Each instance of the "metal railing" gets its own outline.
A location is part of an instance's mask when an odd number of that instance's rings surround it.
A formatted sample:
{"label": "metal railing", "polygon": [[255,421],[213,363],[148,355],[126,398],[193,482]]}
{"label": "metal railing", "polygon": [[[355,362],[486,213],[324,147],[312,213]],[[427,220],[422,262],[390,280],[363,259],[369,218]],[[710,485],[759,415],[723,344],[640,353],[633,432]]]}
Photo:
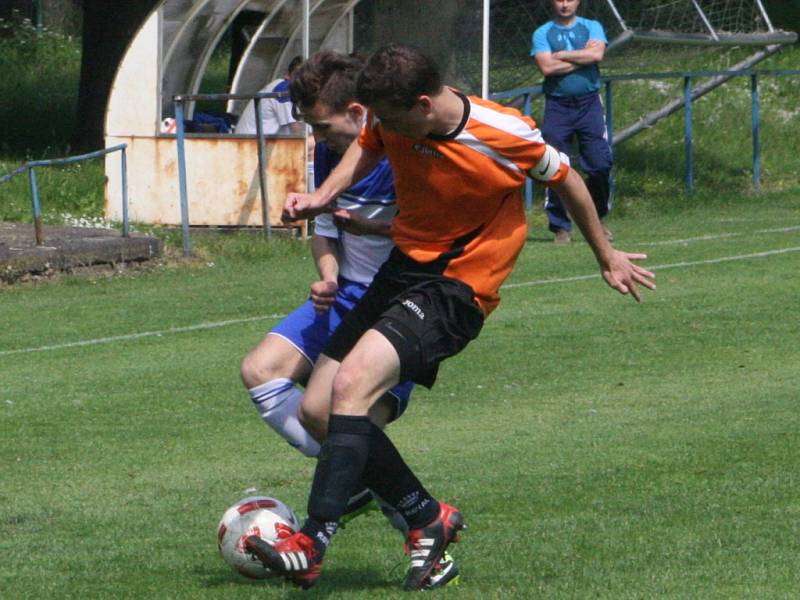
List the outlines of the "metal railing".
{"label": "metal railing", "polygon": [[[619,141],[614,139],[613,86],[614,82],[655,79],[683,79],[683,93],[682,100],[672,112],[684,108],[684,184],[686,192],[690,194],[694,191],[694,167],[693,146],[694,136],[692,103],[701,95],[694,86],[694,80],[698,78],[717,77],[751,77],[752,182],[755,189],[759,191],[761,182],[760,101],[759,79],[765,76],[800,76],[800,70],[793,69],[775,70],[757,70],[749,69],[626,74],[622,75],[604,76],[600,79],[604,83],[606,122],[609,145],[613,145],[626,140],[629,136]],[[533,86],[517,88],[493,94],[489,98],[496,100],[522,98],[523,114],[530,115],[532,98],[542,93],[542,83]],[[530,178],[526,184],[525,198],[527,209],[532,205],[533,188]]]}
{"label": "metal railing", "polygon": [[179,186],[183,247],[184,256],[191,256],[191,244],[189,228],[189,212],[185,149],[186,134],[184,120],[186,102],[205,101],[254,100],[256,131],[258,142],[258,174],[264,234],[267,238],[271,238],[271,225],[269,217],[269,208],[266,183],[266,149],[261,110],[261,100],[271,98],[279,98],[288,96],[287,92],[269,92],[253,94],[228,94],[224,93],[210,94],[175,95],[173,99],[175,111],[177,151],[178,156]]}
{"label": "metal railing", "polygon": [[30,185],[36,245],[40,246],[44,245],[44,239],[42,219],[41,204],[37,178],[35,169],[39,167],[52,166],[61,166],[95,158],[117,151],[121,152],[122,202],[122,210],[123,214],[122,231],[123,237],[129,237],[128,203],[126,143],[85,154],[56,159],[30,161],[4,176],[0,177],[0,184],[7,182],[17,175],[26,171],[28,172]]}

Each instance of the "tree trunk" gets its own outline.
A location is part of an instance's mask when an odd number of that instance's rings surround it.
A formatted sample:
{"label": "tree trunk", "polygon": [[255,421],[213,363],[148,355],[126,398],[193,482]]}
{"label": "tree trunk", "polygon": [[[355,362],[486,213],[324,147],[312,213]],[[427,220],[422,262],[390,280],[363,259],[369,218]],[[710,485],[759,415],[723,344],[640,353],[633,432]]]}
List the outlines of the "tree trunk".
{"label": "tree trunk", "polygon": [[139,0],[135,2],[107,0],[83,0],[83,25],[81,66],[76,123],[71,142],[72,151],[82,152],[100,149],[103,145],[105,115],[108,98],[118,66],[134,36],[154,7],[158,4],[158,0]]}

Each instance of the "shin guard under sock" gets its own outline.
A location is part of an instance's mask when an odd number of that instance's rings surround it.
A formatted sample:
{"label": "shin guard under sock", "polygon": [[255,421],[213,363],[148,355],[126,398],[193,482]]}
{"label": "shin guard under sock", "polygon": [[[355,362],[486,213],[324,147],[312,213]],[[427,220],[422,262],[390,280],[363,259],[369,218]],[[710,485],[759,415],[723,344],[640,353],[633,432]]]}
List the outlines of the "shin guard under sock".
{"label": "shin guard under sock", "polygon": [[411,529],[423,527],[435,519],[439,512],[439,504],[427,491],[405,462],[391,441],[381,429],[371,423],[372,432],[368,458],[364,468],[364,483],[391,506],[398,510]]}
{"label": "shin guard under sock", "polygon": [[318,550],[324,552],[353,491],[360,485],[369,450],[373,426],[367,416],[359,417],[336,415],[331,415],[329,422],[328,435],[320,451],[308,504],[308,519],[301,530],[314,540]]}

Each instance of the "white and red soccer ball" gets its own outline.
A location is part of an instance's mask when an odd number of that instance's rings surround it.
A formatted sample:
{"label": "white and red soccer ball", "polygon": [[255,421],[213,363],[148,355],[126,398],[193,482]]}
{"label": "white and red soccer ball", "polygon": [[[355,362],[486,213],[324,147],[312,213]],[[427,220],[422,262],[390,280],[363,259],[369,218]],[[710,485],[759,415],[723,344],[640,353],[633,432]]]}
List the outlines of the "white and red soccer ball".
{"label": "white and red soccer ball", "polygon": [[257,579],[269,578],[275,575],[244,549],[244,540],[251,535],[256,535],[270,543],[289,537],[299,529],[299,523],[295,514],[286,504],[272,497],[254,496],[241,500],[226,510],[217,528],[218,547],[223,558],[234,570],[247,577]]}

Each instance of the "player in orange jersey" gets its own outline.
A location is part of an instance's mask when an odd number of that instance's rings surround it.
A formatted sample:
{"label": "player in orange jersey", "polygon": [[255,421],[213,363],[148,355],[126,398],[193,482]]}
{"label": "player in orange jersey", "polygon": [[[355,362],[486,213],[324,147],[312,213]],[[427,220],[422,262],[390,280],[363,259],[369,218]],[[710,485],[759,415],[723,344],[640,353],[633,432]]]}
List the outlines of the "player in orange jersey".
{"label": "player in orange jersey", "polygon": [[385,154],[394,171],[398,210],[390,231],[396,246],[356,308],[343,321],[318,360],[305,393],[332,397],[328,436],[320,453],[308,505],[308,518],[300,532],[272,547],[253,536],[247,545],[265,565],[305,588],[312,586],[320,575],[322,558],[351,492],[362,482],[402,514],[410,528],[405,548],[412,562],[404,582],[405,589],[422,589],[435,571],[440,558],[465,524],[459,510],[433,498],[412,472],[385,433],[368,420],[368,408],[397,382],[411,380],[431,388],[441,361],[463,349],[480,332],[485,318],[499,303],[499,289],[525,243],[527,227],[519,190],[528,175],[556,189],[592,248],[606,283],[620,292],[640,299],[638,285],[653,289],[653,274],[632,262],[647,256],[616,251],[606,238],[590,196],[580,176],[568,166],[567,157],[545,144],[534,122],[517,111],[465,95],[442,84],[439,69],[432,60],[413,47],[393,44],[376,51],[358,77],[357,99],[370,108],[367,124],[331,175],[314,194],[290,194],[284,205],[287,219],[311,216],[324,210],[339,193],[367,174]]}

